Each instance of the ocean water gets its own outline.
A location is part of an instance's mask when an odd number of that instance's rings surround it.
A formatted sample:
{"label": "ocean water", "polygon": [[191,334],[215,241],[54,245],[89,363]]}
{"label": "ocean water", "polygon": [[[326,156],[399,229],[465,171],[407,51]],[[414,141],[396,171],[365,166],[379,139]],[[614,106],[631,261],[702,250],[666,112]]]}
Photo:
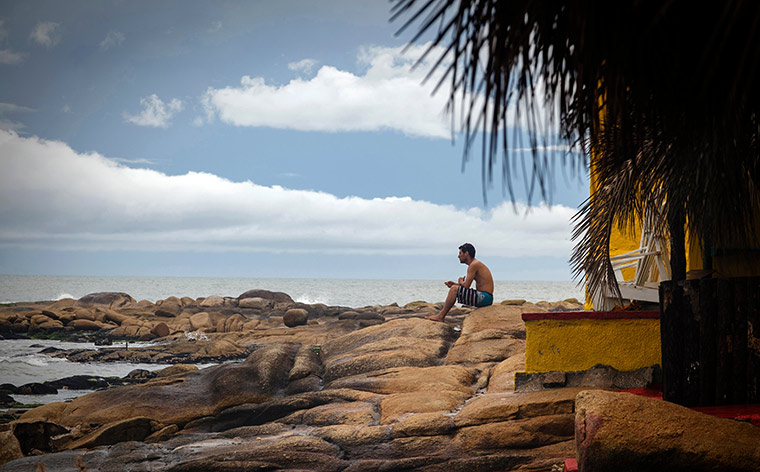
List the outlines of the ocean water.
{"label": "ocean water", "polygon": [[[79,298],[90,293],[114,291],[127,293],[137,300],[145,299],[153,302],[170,296],[199,298],[214,295],[236,297],[250,289],[263,289],[288,293],[295,300],[300,302],[355,307],[396,303],[400,305],[419,300],[435,303],[445,299],[447,289],[443,284],[443,280],[387,280],[363,279],[251,278],[158,277],[41,276],[34,275],[0,275],[0,303],[57,300],[64,298]],[[569,298],[584,299],[583,287],[574,282],[540,281],[495,281],[494,303],[508,299],[524,299],[531,302],[563,300]]]}
{"label": "ocean water", "polygon": [[[119,362],[97,363],[78,363],[40,353],[44,348],[53,347],[59,349],[95,349],[125,347],[118,343],[102,348],[90,343],[80,343],[44,340],[0,340],[0,384],[8,383],[18,386],[34,382],[52,381],[75,375],[89,375],[105,377],[123,377],[136,368],[152,371],[162,369],[172,364],[150,364]],[[60,389],[58,394],[42,395],[11,395],[16,401],[27,404],[38,403],[48,403],[54,401],[65,401],[90,392],[85,390],[70,390]],[[148,346],[152,343],[130,342],[129,348]],[[214,364],[197,364],[200,369]]]}

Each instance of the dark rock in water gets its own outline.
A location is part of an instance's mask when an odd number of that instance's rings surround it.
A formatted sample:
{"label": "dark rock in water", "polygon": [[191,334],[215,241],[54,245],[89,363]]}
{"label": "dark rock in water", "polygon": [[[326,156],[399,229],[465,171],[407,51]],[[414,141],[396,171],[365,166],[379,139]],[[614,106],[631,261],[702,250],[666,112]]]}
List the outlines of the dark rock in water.
{"label": "dark rock in water", "polygon": [[45,354],[50,354],[64,351],[65,350],[53,347],[48,347],[43,349],[38,353]]}
{"label": "dark rock in water", "polygon": [[33,348],[43,348],[46,347],[40,344],[33,344],[28,347]]}
{"label": "dark rock in water", "polygon": [[267,290],[259,289],[254,289],[245,292],[239,296],[238,295],[238,300],[248,298],[256,298],[256,297],[270,300],[274,300],[276,302],[283,302],[294,303],[294,300],[287,294],[283,292],[272,292]]}
{"label": "dark rock in water", "polygon": [[107,338],[99,338],[94,341],[95,346],[110,346],[113,344],[112,340],[111,340]]}
{"label": "dark rock in water", "polygon": [[307,323],[309,315],[308,311],[304,309],[300,308],[294,308],[286,311],[283,317],[283,321],[285,325],[289,327],[293,327],[303,325]]}
{"label": "dark rock in water", "polygon": [[16,401],[8,394],[0,392],[0,406],[5,407],[10,406],[16,403]]}
{"label": "dark rock in water", "polygon": [[17,390],[15,394],[55,394],[59,392],[55,387],[41,383],[31,383],[20,386]]}
{"label": "dark rock in water", "polygon": [[155,373],[147,370],[141,369],[135,369],[128,373],[123,379],[128,381],[137,382],[146,381],[155,377],[156,375]]}
{"label": "dark rock in water", "polygon": [[18,388],[14,385],[9,383],[3,383],[5,384],[0,384],[0,392],[16,393],[17,389]]}
{"label": "dark rock in water", "polygon": [[[107,388],[112,384],[102,377],[83,375],[77,375],[53,381],[45,382],[45,384],[58,389],[89,390],[97,390]],[[119,382],[120,385],[123,382]]]}
{"label": "dark rock in water", "polygon": [[81,307],[88,307],[94,305],[105,305],[113,308],[118,307],[122,307],[129,304],[134,304],[135,300],[128,294],[121,292],[100,292],[88,294],[82,297],[76,302],[76,306]]}

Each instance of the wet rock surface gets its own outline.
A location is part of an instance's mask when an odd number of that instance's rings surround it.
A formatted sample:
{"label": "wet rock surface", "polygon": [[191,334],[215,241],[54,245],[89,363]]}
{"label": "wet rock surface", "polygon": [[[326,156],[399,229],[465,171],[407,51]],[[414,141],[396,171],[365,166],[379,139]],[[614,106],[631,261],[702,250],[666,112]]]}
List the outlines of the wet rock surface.
{"label": "wet rock surface", "polygon": [[[96,332],[105,339],[124,335],[145,340],[170,331],[157,345],[143,348],[62,351],[51,353],[75,361],[120,361],[187,363],[236,360],[209,368],[173,367],[159,374],[133,372],[129,377],[142,383],[101,390],[65,403],[52,403],[28,411],[0,434],[0,449],[9,452],[2,470],[142,470],[200,471],[215,470],[327,470],[331,471],[414,470],[549,470],[575,454],[573,435],[575,390],[553,395],[546,392],[511,394],[509,378],[522,368],[525,336],[521,313],[549,309],[532,305],[501,305],[479,309],[456,308],[442,324],[422,319],[440,308],[440,304],[417,302],[405,306],[339,307],[299,304],[283,293],[253,290],[236,297],[172,298],[155,303],[130,301],[124,294],[92,296],[86,303],[62,301],[46,305],[32,304],[0,308],[0,326],[20,326],[37,315],[61,322],[64,333],[82,332],[68,325],[79,319],[107,325]],[[294,309],[305,324],[286,323],[284,315]]]}

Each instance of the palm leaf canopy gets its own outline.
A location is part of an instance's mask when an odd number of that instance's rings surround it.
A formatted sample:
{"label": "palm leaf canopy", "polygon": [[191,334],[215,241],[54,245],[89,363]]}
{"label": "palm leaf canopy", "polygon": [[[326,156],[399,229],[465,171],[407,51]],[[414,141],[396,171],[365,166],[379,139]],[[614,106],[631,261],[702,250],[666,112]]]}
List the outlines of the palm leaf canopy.
{"label": "palm leaf canopy", "polygon": [[[442,55],[439,64],[451,86],[450,107],[463,102],[466,143],[482,133],[484,174],[490,179],[495,165],[501,158],[503,170],[510,168],[510,136],[506,121],[508,107],[513,106],[524,116],[535,116],[538,108],[554,107],[558,110],[557,127],[561,140],[580,145],[593,156],[591,172],[599,188],[582,207],[576,219],[575,236],[578,241],[571,261],[577,274],[586,273],[590,287],[608,286],[618,291],[608,255],[612,227],[631,228],[647,213],[663,215],[656,220],[656,230],[666,232],[668,215],[684,215],[692,238],[700,242],[705,238],[716,244],[743,244],[756,238],[760,175],[760,2],[747,0],[695,2],[682,0],[662,1],[632,0],[599,1],[463,0],[395,0],[391,19],[404,18],[400,31],[417,26],[412,42],[432,34],[433,42],[428,52]],[[550,154],[535,145],[533,175],[546,196]],[[528,119],[528,132],[534,142],[540,141],[544,124]]]}

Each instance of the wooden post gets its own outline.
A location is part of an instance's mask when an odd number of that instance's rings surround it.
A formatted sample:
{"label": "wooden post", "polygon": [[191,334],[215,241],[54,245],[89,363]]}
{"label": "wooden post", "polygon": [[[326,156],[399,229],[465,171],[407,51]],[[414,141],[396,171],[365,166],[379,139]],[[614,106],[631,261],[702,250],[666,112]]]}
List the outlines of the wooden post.
{"label": "wooden post", "polygon": [[746,403],[747,399],[747,343],[748,339],[747,332],[748,328],[747,321],[747,306],[746,289],[748,282],[747,278],[733,279],[733,292],[734,298],[732,314],[732,332],[731,343],[733,350],[733,404],[740,404]]}
{"label": "wooden post", "polygon": [[673,281],[662,282],[660,286],[663,384],[663,399],[687,406],[706,406],[760,402],[760,277],[747,278],[687,280],[681,284]]}
{"label": "wooden post", "polygon": [[747,386],[748,390],[747,401],[750,403],[760,403],[760,278],[750,278],[748,281],[747,298],[747,329],[748,333],[747,350],[748,356],[747,365],[748,371]]}
{"label": "wooden post", "polygon": [[732,364],[732,352],[730,344],[731,338],[731,325],[733,305],[728,280],[724,279],[718,279],[716,288],[717,314],[716,330],[715,334],[716,338],[716,359],[715,400],[717,405],[731,404],[732,396],[729,389],[732,384],[731,377],[733,373]]}
{"label": "wooden post", "polygon": [[715,279],[701,279],[699,286],[698,312],[699,316],[699,340],[700,388],[700,405],[715,405],[715,389],[717,365],[716,346],[716,322],[717,302],[715,296]]}

